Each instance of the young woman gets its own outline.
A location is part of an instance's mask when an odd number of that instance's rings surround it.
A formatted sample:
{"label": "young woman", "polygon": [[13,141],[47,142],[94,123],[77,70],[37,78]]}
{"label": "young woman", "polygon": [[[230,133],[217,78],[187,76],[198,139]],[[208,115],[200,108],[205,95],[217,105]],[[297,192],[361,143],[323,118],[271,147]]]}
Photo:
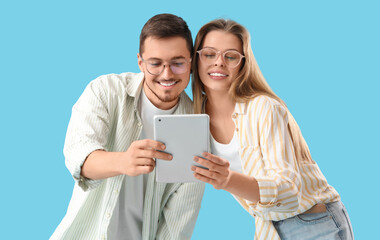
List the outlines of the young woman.
{"label": "young woman", "polygon": [[209,169],[192,166],[196,178],[212,185],[217,189],[223,189],[231,193],[238,201],[255,219],[256,226],[255,239],[353,239],[352,229],[348,215],[338,193],[327,182],[317,165],[312,159],[307,145],[296,122],[284,103],[271,89],[265,80],[255,60],[250,44],[250,34],[242,25],[230,20],[219,19],[210,22],[202,27],[198,33],[195,42],[196,57],[193,62],[193,88],[195,113],[206,113],[210,116],[211,144],[212,154],[204,153],[206,160],[195,156],[193,160]]}

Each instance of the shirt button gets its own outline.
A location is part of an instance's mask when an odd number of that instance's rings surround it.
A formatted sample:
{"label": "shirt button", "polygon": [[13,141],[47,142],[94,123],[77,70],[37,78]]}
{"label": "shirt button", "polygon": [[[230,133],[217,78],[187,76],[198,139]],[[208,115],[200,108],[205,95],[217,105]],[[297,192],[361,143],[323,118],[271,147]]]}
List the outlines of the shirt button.
{"label": "shirt button", "polygon": [[111,214],[109,213],[107,213],[107,218],[111,218]]}
{"label": "shirt button", "polygon": [[137,125],[139,126],[137,127],[139,127],[143,126],[142,125],[139,121]]}
{"label": "shirt button", "polygon": [[240,131],[239,130],[239,128],[236,128],[236,132]]}
{"label": "shirt button", "polygon": [[281,203],[277,203],[276,206],[279,207],[281,206]]}
{"label": "shirt button", "polygon": [[119,192],[116,188],[114,191],[115,195],[116,194]]}
{"label": "shirt button", "polygon": [[235,113],[237,112],[233,113],[232,118],[236,119],[237,117],[237,113]]}

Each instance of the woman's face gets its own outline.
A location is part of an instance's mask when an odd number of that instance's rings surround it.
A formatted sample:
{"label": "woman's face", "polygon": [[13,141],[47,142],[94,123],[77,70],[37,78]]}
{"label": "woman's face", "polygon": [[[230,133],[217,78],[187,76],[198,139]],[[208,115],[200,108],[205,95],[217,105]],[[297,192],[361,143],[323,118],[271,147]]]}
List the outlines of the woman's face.
{"label": "woman's face", "polygon": [[[216,56],[214,63],[207,63],[201,59],[198,62],[198,70],[200,79],[204,85],[206,93],[209,91],[215,91],[226,92],[230,89],[231,84],[236,78],[238,74],[241,67],[242,61],[234,68],[229,67],[225,66],[229,56],[227,53],[223,61],[223,53],[232,50],[237,51],[241,54],[243,54],[241,41],[234,34],[219,30],[215,30],[210,32],[205,36],[202,49],[213,49],[220,52],[220,54]],[[201,54],[197,54],[199,58]]]}

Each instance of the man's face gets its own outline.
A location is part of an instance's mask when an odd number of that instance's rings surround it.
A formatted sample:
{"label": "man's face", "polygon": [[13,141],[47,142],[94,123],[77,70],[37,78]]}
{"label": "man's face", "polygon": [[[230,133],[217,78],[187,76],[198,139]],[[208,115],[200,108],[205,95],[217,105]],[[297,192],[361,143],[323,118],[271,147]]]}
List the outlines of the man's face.
{"label": "man's face", "polygon": [[[178,97],[183,90],[185,89],[189,82],[191,68],[190,57],[190,53],[187,47],[186,41],[183,37],[160,38],[148,37],[144,43],[144,51],[141,56],[138,53],[138,64],[141,71],[144,72],[145,78],[143,86],[146,95],[151,102],[157,107],[161,109],[171,109],[178,101]],[[153,70],[161,69],[159,68],[165,65],[162,72],[158,75],[154,75],[150,73],[158,73]],[[184,72],[176,70],[180,67],[179,66],[184,69]],[[173,67],[168,67],[170,63]],[[181,62],[185,64],[180,66]]]}

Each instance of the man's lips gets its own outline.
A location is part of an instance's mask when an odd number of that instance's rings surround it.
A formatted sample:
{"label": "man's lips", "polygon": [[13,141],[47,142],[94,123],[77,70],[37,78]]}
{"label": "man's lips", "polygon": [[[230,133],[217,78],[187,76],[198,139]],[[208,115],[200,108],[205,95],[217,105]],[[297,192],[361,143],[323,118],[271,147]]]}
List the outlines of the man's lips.
{"label": "man's lips", "polygon": [[162,81],[158,81],[156,82],[162,86],[167,87],[171,87],[178,83],[179,81],[172,80],[168,81],[164,81],[166,80]]}

